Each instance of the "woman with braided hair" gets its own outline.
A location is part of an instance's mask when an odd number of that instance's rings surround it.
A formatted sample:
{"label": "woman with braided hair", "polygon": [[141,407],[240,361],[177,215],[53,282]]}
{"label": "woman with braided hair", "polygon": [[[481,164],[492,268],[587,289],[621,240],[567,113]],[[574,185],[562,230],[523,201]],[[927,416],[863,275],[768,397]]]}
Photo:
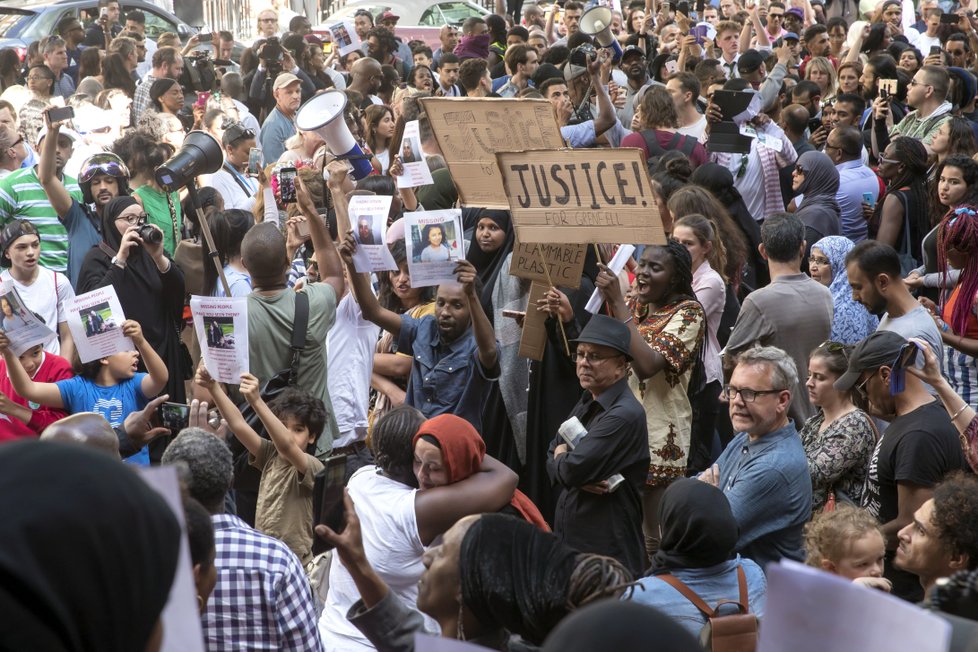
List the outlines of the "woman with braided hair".
{"label": "woman with braided hair", "polygon": [[908,272],[919,263],[922,256],[920,248],[923,239],[931,227],[928,217],[928,196],[926,184],[928,165],[927,150],[919,140],[907,137],[897,137],[891,141],[880,157],[879,174],[887,183],[885,191],[872,209],[866,208],[869,225],[869,237],[894,247],[901,255],[901,262],[906,261],[904,272]]}
{"label": "woman with braided hair", "polygon": [[666,245],[652,245],[646,247],[639,262],[629,302],[622,295],[617,277],[602,265],[596,284],[613,315],[627,324],[631,332],[632,374],[629,378],[629,385],[645,409],[651,458],[643,499],[643,525],[647,553],[651,557],[659,547],[659,501],[666,488],[674,481],[686,475],[690,448],[692,412],[687,390],[700,357],[706,330],[705,313],[693,289],[693,272],[691,255],[684,245],[671,239]]}
{"label": "woman with braided hair", "polygon": [[[578,552],[523,520],[500,514],[464,517],[446,532],[441,543],[427,550],[424,557],[425,570],[418,585],[417,609],[436,620],[443,637],[464,640],[495,650],[535,649],[565,616],[582,607],[605,598],[620,596],[633,580],[622,564],[612,558]],[[355,505],[347,493],[345,527],[339,535],[325,526],[317,526],[317,534],[334,545],[339,559],[349,569],[362,598],[353,604],[346,617],[379,649],[395,652],[414,652],[414,634],[425,632],[422,616],[401,602],[372,568],[363,551]],[[511,643],[511,634],[523,640]]]}

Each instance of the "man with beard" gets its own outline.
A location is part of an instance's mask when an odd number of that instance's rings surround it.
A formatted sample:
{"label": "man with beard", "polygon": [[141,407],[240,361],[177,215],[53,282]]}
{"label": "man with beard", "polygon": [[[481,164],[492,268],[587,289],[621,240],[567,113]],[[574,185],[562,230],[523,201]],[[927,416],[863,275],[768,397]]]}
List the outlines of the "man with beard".
{"label": "man with beard", "polygon": [[864,305],[869,312],[882,316],[877,330],[894,332],[905,338],[919,338],[925,340],[942,364],[944,348],[940,332],[931,315],[912,295],[904,283],[898,253],[892,247],[874,240],[866,240],[856,245],[846,257],[847,276],[854,300]]}
{"label": "man with beard", "polygon": [[[61,179],[64,187],[78,200],[82,200],[82,193],[75,179],[64,175],[64,167],[69,159],[78,136],[75,132],[66,129],[61,131],[48,126],[41,129],[38,139],[42,152],[39,164],[15,171],[0,180],[0,225],[5,225],[16,219],[27,219],[36,226],[42,241],[40,264],[49,269],[63,273],[68,270],[69,258],[69,240],[68,233],[56,210],[49,202],[40,178],[45,170],[53,177]],[[69,275],[74,283],[87,247],[78,256],[75,276]],[[54,135],[53,139],[47,140],[47,135]]]}
{"label": "man with beard", "polygon": [[889,422],[871,457],[862,505],[879,520],[886,542],[886,560],[884,576],[891,581],[893,595],[918,603],[923,597],[923,590],[917,575],[897,568],[893,563],[899,543],[898,534],[913,522],[914,515],[934,494],[934,487],[950,472],[967,468],[958,434],[941,402],[935,399],[922,381],[913,374],[905,373],[904,391],[893,393],[890,380],[895,373],[894,362],[900,358],[907,340],[895,332],[877,331],[860,342],[849,356],[848,370],[833,384],[836,390],[846,392],[854,389],[867,405],[871,414]]}
{"label": "man with beard", "polygon": [[372,104],[384,104],[377,95],[383,82],[383,73],[381,64],[374,59],[366,57],[355,61],[351,69],[351,80],[347,90],[356,91],[365,99],[359,108],[363,109]]}
{"label": "man with beard", "polygon": [[[55,174],[55,166],[49,162],[55,157],[56,139],[43,144],[38,174],[39,182],[61,224],[67,232],[68,254],[68,277],[74,287],[77,281],[86,253],[101,240],[101,226],[103,209],[110,200],[118,196],[130,194],[129,182],[130,174],[125,164],[117,155],[110,153],[96,154],[84,161],[80,169],[78,186],[81,191],[81,201],[66,189],[69,179],[61,180],[61,162]],[[52,134],[59,135],[62,123],[55,123],[50,127]]]}
{"label": "man with beard", "polygon": [[620,122],[624,125],[630,125],[635,111],[635,97],[639,92],[649,81],[648,66],[644,51],[637,46],[633,45],[624,48],[620,63],[621,69],[627,77],[627,83],[624,87],[625,95],[625,105],[618,112]]}

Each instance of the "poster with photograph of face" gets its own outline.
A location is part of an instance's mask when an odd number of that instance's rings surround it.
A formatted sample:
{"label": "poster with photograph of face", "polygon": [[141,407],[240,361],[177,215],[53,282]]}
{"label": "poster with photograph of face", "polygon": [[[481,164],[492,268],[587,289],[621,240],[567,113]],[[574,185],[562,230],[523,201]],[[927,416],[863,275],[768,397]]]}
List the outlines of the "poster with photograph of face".
{"label": "poster with photograph of face", "polygon": [[463,244],[463,232],[460,209],[408,213],[404,215],[405,224],[405,241],[412,287],[422,287],[456,282],[454,270],[456,265],[465,255]]}
{"label": "poster with photograph of face", "polygon": [[192,296],[190,304],[194,325],[206,367],[211,376],[217,381],[234,384],[240,383],[240,374],[249,372],[249,363],[247,305],[247,297],[223,298]]}
{"label": "poster with photograph of face", "polygon": [[18,356],[35,346],[46,344],[56,338],[56,333],[27,308],[12,282],[0,283],[0,330],[3,330],[10,342],[10,349]]}
{"label": "poster with photograph of face", "polygon": [[433,184],[432,175],[424,158],[420,140],[419,121],[415,120],[406,123],[401,144],[398,151],[404,170],[403,174],[396,177],[398,188],[414,188]]}
{"label": "poster with photograph of face", "polygon": [[343,56],[361,47],[361,42],[359,37],[355,30],[353,23],[345,21],[328,27],[330,34],[334,49],[339,49],[339,56]]}
{"label": "poster with photograph of face", "polygon": [[392,196],[370,195],[354,195],[350,200],[348,212],[353,231],[353,236],[357,243],[357,249],[353,256],[356,272],[366,273],[384,271],[397,271],[397,266],[386,243],[387,222],[392,201]]}
{"label": "poster with photograph of face", "polygon": [[68,302],[68,325],[75,343],[80,360],[84,364],[116,353],[136,350],[132,340],[122,334],[122,326],[126,319],[113,286],[107,286],[75,297]]}

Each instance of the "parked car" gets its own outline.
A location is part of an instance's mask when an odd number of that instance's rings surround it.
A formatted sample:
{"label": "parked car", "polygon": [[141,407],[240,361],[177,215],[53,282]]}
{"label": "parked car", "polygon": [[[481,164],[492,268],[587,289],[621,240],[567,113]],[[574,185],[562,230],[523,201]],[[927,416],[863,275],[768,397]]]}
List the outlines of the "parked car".
{"label": "parked car", "polygon": [[375,0],[356,0],[346,4],[341,8],[329,15],[322,26],[316,26],[315,31],[325,30],[331,25],[345,20],[352,23],[356,12],[360,10],[369,11],[376,19],[386,11],[391,11],[400,17],[395,31],[396,35],[406,42],[414,39],[423,40],[434,49],[440,47],[439,32],[442,26],[448,24],[460,27],[463,21],[471,17],[484,17],[490,13],[486,8],[468,0],[444,0],[437,2],[402,0],[388,0],[382,3]]}
{"label": "parked car", "polygon": [[[97,0],[1,0],[0,5],[0,48],[15,48],[22,60],[29,44],[55,32],[58,21],[67,16],[78,17],[86,27],[98,17]],[[125,0],[122,8],[123,16],[128,10],[139,9],[146,15],[146,37],[154,39],[164,32],[176,32],[184,42],[197,31],[169,12],[145,0]]]}

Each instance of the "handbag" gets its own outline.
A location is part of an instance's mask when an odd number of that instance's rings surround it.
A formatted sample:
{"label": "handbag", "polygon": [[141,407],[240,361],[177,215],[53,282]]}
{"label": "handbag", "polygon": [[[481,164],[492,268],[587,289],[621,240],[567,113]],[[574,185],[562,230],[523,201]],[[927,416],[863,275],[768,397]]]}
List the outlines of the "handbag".
{"label": "handbag", "polygon": [[[300,361],[300,355],[306,344],[310,309],[308,296],[304,291],[295,292],[295,313],[290,345],[291,359],[289,368],[281,370],[264,383],[260,392],[261,397],[266,403],[270,403],[284,391],[297,384]],[[257,491],[260,471],[248,463],[248,452],[235,438],[230,439],[234,461],[234,489],[248,491]],[[242,416],[250,427],[263,438],[270,439],[266,429],[252,406],[245,401],[239,407]]]}

